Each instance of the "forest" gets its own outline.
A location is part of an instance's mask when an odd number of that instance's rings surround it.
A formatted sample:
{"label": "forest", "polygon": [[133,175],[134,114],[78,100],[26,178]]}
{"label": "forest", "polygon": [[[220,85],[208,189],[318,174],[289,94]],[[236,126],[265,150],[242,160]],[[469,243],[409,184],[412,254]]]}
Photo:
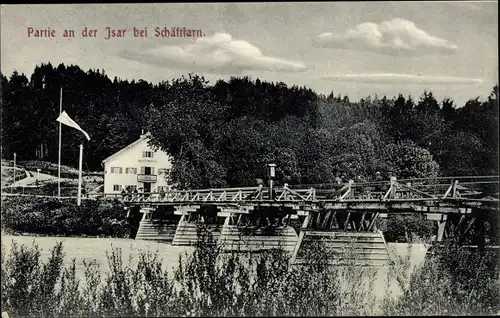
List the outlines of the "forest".
{"label": "forest", "polygon": [[49,63],[36,66],[30,78],[15,71],[8,77],[1,73],[2,112],[1,127],[2,158],[10,160],[15,152],[18,160],[43,160],[58,163],[58,118],[61,85],[63,89],[62,108],[92,137],[89,142],[76,130],[64,126],[62,142],[62,163],[76,167],[78,163],[78,144],[85,142],[84,170],[100,171],[102,160],[137,139],[142,130],[152,132],[151,143],[155,148],[165,150],[173,157],[174,163],[170,179],[182,187],[195,188],[223,186],[254,186],[257,178],[266,178],[266,163],[276,163],[278,184],[313,184],[334,182],[335,178],[369,180],[379,171],[384,175],[391,173],[399,178],[443,176],[498,175],[498,84],[492,90],[491,95],[483,98],[473,97],[463,105],[457,105],[450,98],[438,102],[431,92],[425,91],[420,97],[402,96],[366,97],[356,102],[333,92],[328,95],[319,94],[306,87],[288,86],[283,82],[272,83],[246,77],[234,77],[209,84],[202,76],[193,74],[155,84],[142,80],[109,79],[104,70],[83,70],[75,65],[55,67]]}

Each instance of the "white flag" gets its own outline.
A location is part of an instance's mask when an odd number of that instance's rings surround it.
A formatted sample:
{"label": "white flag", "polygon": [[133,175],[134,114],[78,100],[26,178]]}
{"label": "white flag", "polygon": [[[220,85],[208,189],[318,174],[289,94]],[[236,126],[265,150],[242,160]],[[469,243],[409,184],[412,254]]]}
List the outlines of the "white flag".
{"label": "white flag", "polygon": [[90,138],[87,132],[84,131],[75,121],[71,119],[65,111],[63,111],[57,119],[59,122],[66,125],[76,129],[82,132],[89,141],[90,139]]}

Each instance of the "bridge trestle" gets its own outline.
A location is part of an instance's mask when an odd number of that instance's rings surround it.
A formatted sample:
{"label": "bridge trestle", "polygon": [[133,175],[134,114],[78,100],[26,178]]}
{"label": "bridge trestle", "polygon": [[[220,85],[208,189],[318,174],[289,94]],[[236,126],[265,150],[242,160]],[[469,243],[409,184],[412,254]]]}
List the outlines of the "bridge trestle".
{"label": "bridge trestle", "polygon": [[301,265],[308,262],[309,258],[314,258],[314,250],[320,250],[327,254],[326,261],[331,265],[341,265],[346,264],[366,266],[385,266],[389,264],[390,258],[382,232],[371,232],[367,233],[357,232],[327,232],[305,231],[299,238],[300,243],[297,244],[292,257],[292,264],[297,265]]}
{"label": "bridge trestle", "polygon": [[219,214],[220,210],[216,205],[202,205],[200,206],[197,205],[193,206],[187,206],[178,210],[178,213],[183,213],[178,223],[172,243],[172,245],[181,246],[192,246],[196,245],[199,239],[199,232],[200,226],[203,226],[205,230],[210,232],[213,239],[213,243],[217,242],[221,232],[224,223],[227,216]]}
{"label": "bridge trestle", "polygon": [[297,235],[293,227],[292,220],[298,218],[298,213],[295,209],[287,207],[269,207],[261,206],[247,211],[250,213],[231,213],[227,218],[221,233],[219,244],[226,251],[255,251],[281,248],[291,252],[296,245]]}
{"label": "bridge trestle", "polygon": [[309,253],[317,248],[328,253],[327,259],[330,264],[341,264],[347,262],[357,265],[387,265],[389,260],[389,256],[386,244],[382,232],[376,230],[376,221],[381,211],[357,211],[335,210],[311,210],[304,221],[297,240],[297,243],[292,254],[292,264],[299,265],[305,263],[310,256]]}
{"label": "bridge trestle", "polygon": [[140,240],[145,240],[160,241],[170,243],[172,242],[179,222],[180,216],[174,214],[174,207],[158,206],[154,207],[147,207],[140,210],[142,217],[139,223],[139,226],[136,234],[135,239]]}

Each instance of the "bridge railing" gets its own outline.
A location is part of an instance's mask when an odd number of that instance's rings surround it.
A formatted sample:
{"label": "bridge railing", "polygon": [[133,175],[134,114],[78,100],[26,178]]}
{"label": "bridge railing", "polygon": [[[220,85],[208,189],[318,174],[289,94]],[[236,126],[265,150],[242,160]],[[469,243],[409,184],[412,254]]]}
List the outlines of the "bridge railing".
{"label": "bridge railing", "polygon": [[172,190],[165,192],[143,193],[111,194],[105,194],[104,197],[122,200],[126,202],[228,202],[251,201],[263,201],[267,200],[282,201],[310,201],[315,200],[315,189],[307,189],[293,190],[286,187],[279,187],[273,188],[272,197],[269,188],[259,187],[243,187],[241,188],[206,189],[190,190]]}
{"label": "bridge railing", "polygon": [[[439,177],[417,178],[400,178],[395,180],[401,183],[409,183],[417,185],[428,185],[445,184],[449,184],[456,180],[460,183],[476,184],[487,183],[499,183],[499,176],[452,176],[450,177]],[[330,183],[308,184],[289,184],[288,187],[295,189],[307,188],[326,189],[331,189],[341,187],[349,183],[349,181],[344,181],[341,183]],[[354,184],[365,185],[388,184],[390,183],[390,180],[377,181],[368,181],[358,182],[353,180]]]}
{"label": "bridge railing", "polygon": [[[416,193],[426,194],[430,196],[442,197],[453,187],[460,191],[461,196],[474,195],[482,193],[493,194],[498,193],[499,181],[499,176],[465,176],[463,177],[446,177],[424,178],[402,179],[394,179],[397,184],[404,186],[404,190],[400,188],[395,191],[396,196],[401,198],[410,197]],[[351,181],[347,183],[337,184],[301,185],[292,185],[289,187],[298,189],[307,186],[316,187],[317,198],[331,198],[340,197],[345,194],[341,192],[346,190],[347,186],[349,194],[344,197],[366,199],[384,197],[387,192],[391,187],[392,182],[387,180],[381,181],[357,182]]]}
{"label": "bridge railing", "polygon": [[171,190],[166,192],[144,193],[135,193],[122,195],[123,201],[154,202],[177,202],[181,201],[192,202],[217,201],[242,201],[248,198],[258,190],[258,187],[247,187],[234,189],[229,188],[213,189],[185,190]]}
{"label": "bridge railing", "polygon": [[[450,198],[472,196],[498,192],[498,176],[475,176],[473,177],[446,177],[411,179],[393,179],[389,181],[356,183],[352,180],[348,183],[332,185],[328,187],[310,188],[285,185],[274,187],[272,195],[269,188],[261,186],[257,187],[224,188],[214,189],[174,190],[157,193],[108,194],[104,197],[115,198],[130,202],[240,202],[244,201],[251,202],[272,200],[277,201],[295,202],[325,200],[369,200],[392,199],[423,199]],[[485,192],[485,188],[490,190]]]}

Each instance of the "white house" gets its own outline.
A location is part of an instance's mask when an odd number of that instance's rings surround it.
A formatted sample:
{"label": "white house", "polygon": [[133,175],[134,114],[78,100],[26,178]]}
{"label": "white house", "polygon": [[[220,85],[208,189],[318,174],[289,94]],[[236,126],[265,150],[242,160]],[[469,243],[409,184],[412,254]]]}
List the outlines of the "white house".
{"label": "white house", "polygon": [[149,133],[141,135],[138,140],[129,145],[107,158],[103,160],[104,174],[104,193],[107,194],[119,193],[123,190],[129,188],[133,190],[142,188],[144,193],[158,192],[163,188],[165,192],[169,185],[166,177],[169,176],[172,166],[172,161],[170,156],[166,153],[162,151],[155,151],[148,145]]}

